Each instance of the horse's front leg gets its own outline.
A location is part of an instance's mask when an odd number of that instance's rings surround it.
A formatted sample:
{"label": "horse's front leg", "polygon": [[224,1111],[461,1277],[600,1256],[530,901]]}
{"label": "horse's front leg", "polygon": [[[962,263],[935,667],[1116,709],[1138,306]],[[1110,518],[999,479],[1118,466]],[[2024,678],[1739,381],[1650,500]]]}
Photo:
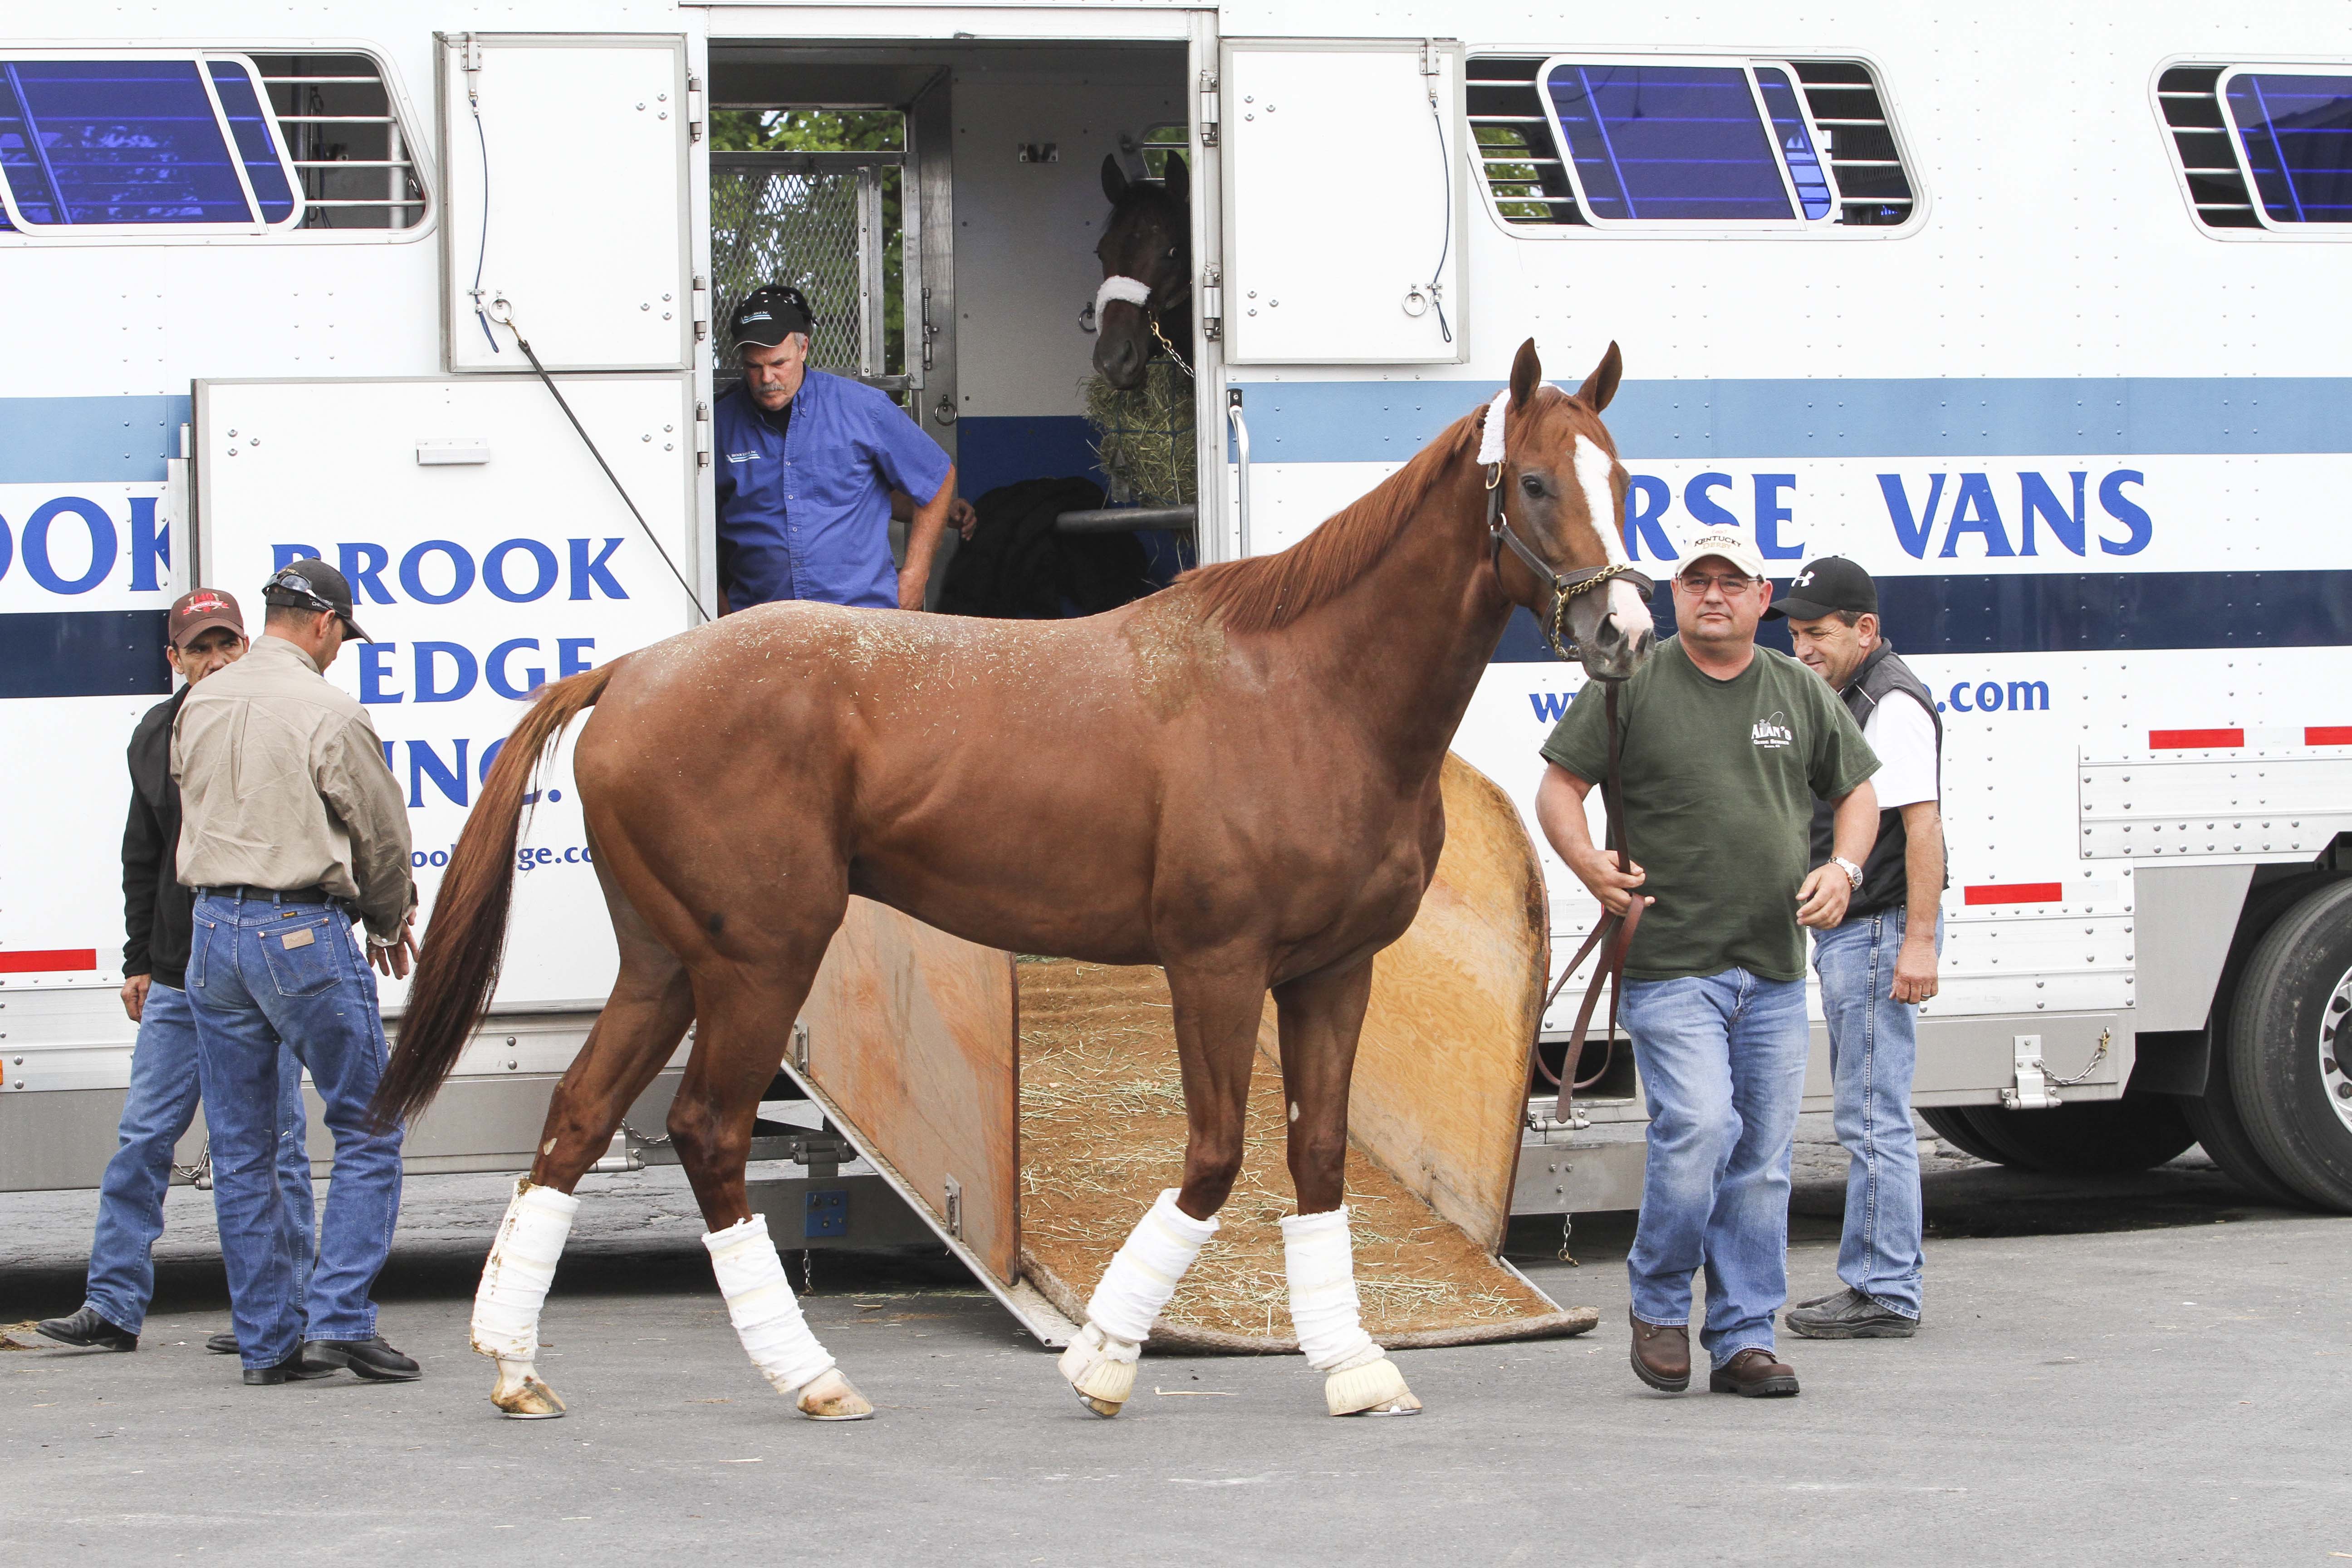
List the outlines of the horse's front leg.
{"label": "horse's front leg", "polygon": [[1369,956],[1344,969],[1326,970],[1286,982],[1275,989],[1288,1121],[1287,1162],[1301,1212],[1282,1221],[1291,1311],[1299,1344],[1311,1367],[1326,1373],[1327,1407],[1331,1415],[1412,1415],[1421,1408],[1396,1366],[1360,1326],[1348,1210],[1344,1205],[1348,1101],[1353,1065],[1370,987],[1372,963]]}
{"label": "horse's front leg", "polygon": [[1104,1417],[1115,1416],[1132,1393],[1140,1345],[1218,1224],[1214,1217],[1240,1172],[1247,1097],[1265,989],[1265,962],[1255,951],[1167,964],[1189,1127],[1182,1185],[1164,1191],[1113,1258],[1088,1302],[1086,1325],[1058,1363],[1087,1408]]}

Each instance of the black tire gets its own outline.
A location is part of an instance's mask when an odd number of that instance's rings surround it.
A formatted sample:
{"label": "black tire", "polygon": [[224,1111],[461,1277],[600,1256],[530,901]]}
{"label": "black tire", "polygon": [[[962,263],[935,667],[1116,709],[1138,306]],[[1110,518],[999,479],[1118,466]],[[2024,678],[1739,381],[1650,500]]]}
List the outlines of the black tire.
{"label": "black tire", "polygon": [[2352,1052],[2352,1029],[2337,1031],[2352,1012],[2352,880],[2337,880],[2317,889],[2294,904],[2265,932],[2248,962],[2231,1010],[2226,1044],[2228,1077],[2236,1109],[2253,1148],[2278,1179],[2309,1202],[2339,1213],[2352,1213],[2352,1061],[2337,1056],[2338,1045]]}
{"label": "black tire", "polygon": [[2276,1206],[2299,1209],[2309,1206],[2298,1191],[2283,1182],[2257,1152],[2238,1110],[2227,1065],[2227,1052],[2225,1045],[2212,1051],[2204,1096],[2181,1101],[2182,1110],[2202,1149],[2229,1178],[2258,1201]]}
{"label": "black tire", "polygon": [[2120,1100],[2064,1104],[2048,1110],[2015,1111],[1997,1107],[1968,1107],[1961,1111],[1970,1129],[2007,1163],[2048,1173],[2078,1174],[2118,1173],[2147,1169],[2174,1158],[2197,1140],[2175,1100],[2162,1096],[2127,1093]]}
{"label": "black tire", "polygon": [[1939,1138],[1976,1159],[1997,1163],[2005,1163],[2004,1156],[1977,1135],[1964,1115],[1964,1108],[1944,1107],[1932,1109],[1917,1108],[1916,1113]]}

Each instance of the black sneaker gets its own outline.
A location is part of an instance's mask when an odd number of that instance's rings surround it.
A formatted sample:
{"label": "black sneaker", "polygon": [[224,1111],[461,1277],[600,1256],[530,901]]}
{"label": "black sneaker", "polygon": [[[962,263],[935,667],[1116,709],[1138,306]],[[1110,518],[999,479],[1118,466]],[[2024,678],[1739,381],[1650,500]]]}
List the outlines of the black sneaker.
{"label": "black sneaker", "polygon": [[93,1307],[86,1305],[69,1317],[43,1321],[35,1325],[37,1332],[46,1338],[74,1347],[129,1352],[137,1351],[138,1336],[125,1331],[98,1313]]}
{"label": "black sneaker", "polygon": [[422,1377],[420,1363],[392,1347],[379,1335],[364,1341],[308,1341],[302,1349],[305,1356],[330,1368],[345,1366],[361,1378],[376,1381],[412,1381]]}
{"label": "black sneaker", "polygon": [[240,1347],[233,1331],[212,1335],[205,1341],[205,1349],[211,1353],[224,1355],[234,1355],[239,1353]]}
{"label": "black sneaker", "polygon": [[1801,1337],[1821,1339],[1907,1338],[1916,1333],[1920,1321],[1894,1311],[1864,1294],[1850,1288],[1837,1295],[1790,1310],[1783,1318],[1788,1330]]}
{"label": "black sneaker", "polygon": [[304,1347],[299,1347],[279,1363],[257,1368],[248,1367],[242,1370],[242,1382],[247,1385],[273,1385],[296,1381],[306,1381],[331,1376],[340,1367],[306,1357]]}

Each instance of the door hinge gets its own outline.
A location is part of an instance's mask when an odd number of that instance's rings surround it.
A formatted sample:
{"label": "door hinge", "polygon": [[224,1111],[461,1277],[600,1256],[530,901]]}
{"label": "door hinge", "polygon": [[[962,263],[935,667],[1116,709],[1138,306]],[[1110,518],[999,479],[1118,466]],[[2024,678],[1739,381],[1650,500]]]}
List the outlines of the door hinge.
{"label": "door hinge", "polygon": [[709,337],[710,325],[709,283],[707,276],[698,274],[691,278],[690,306],[695,341],[700,342]]}
{"label": "door hinge", "polygon": [[934,366],[934,344],[941,330],[932,322],[931,314],[933,289],[925,286],[920,291],[921,367],[927,373]]}
{"label": "door hinge", "polygon": [[688,124],[691,142],[699,142],[704,139],[706,120],[704,88],[700,79],[689,75],[687,88]]}
{"label": "door hinge", "polygon": [[2018,1035],[2013,1037],[2015,1086],[2002,1090],[2002,1105],[2011,1110],[2031,1110],[2053,1108],[2061,1103],[2060,1097],[2052,1090],[2042,1054],[2042,1037],[2039,1035]]}
{"label": "door hinge", "polygon": [[943,1215],[947,1231],[950,1236],[960,1239],[963,1238],[964,1217],[961,1183],[950,1174],[944,1176],[945,1212]]}
{"label": "door hinge", "polygon": [[809,1068],[811,1036],[809,1028],[805,1021],[794,1021],[791,1038],[791,1053],[795,1068],[805,1073]]}
{"label": "door hinge", "polygon": [[1201,143],[1203,147],[1219,145],[1220,98],[1219,78],[1214,71],[1202,70],[1200,75],[1198,120]]}
{"label": "door hinge", "polygon": [[[698,468],[709,467],[712,459],[712,426],[709,405],[698,401],[695,406],[695,447]],[[803,1060],[801,1065],[805,1066],[805,1026],[795,1025],[795,1043]]]}
{"label": "door hinge", "polygon": [[1205,269],[1200,289],[1202,334],[1207,341],[1219,341],[1222,331],[1222,276],[1220,268],[1213,265]]}

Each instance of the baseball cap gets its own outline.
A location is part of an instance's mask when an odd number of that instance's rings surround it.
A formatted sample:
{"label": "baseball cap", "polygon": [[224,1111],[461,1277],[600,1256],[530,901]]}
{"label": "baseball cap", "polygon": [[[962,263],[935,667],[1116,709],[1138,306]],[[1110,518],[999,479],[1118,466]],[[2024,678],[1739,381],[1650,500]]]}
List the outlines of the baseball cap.
{"label": "baseball cap", "polygon": [[1874,580],[1863,567],[1848,559],[1832,556],[1810,561],[1792,580],[1788,593],[1769,605],[1765,618],[1816,619],[1838,611],[1877,614],[1880,607]]}
{"label": "baseball cap", "polygon": [[167,623],[167,642],[175,649],[186,647],[194,637],[212,628],[226,628],[243,639],[246,636],[239,605],[233,596],[221,590],[198,589],[180,596],[170,608]]}
{"label": "baseball cap", "polygon": [[1701,535],[1690,542],[1685,557],[1684,567],[1706,556],[1720,557],[1753,577],[1761,578],[1767,575],[1761,555],[1748,537],[1738,532],[1717,530]]}
{"label": "baseball cap", "polygon": [[787,286],[769,285],[754,289],[739,303],[730,318],[730,342],[735,345],[777,346],[791,333],[810,333],[814,316],[801,290]]}
{"label": "baseball cap", "polygon": [[340,616],[347,636],[364,641],[373,641],[352,617],[352,601],[349,584],[340,570],[316,558],[305,558],[289,563],[268,580],[264,588],[264,599],[270,605],[333,612]]}

